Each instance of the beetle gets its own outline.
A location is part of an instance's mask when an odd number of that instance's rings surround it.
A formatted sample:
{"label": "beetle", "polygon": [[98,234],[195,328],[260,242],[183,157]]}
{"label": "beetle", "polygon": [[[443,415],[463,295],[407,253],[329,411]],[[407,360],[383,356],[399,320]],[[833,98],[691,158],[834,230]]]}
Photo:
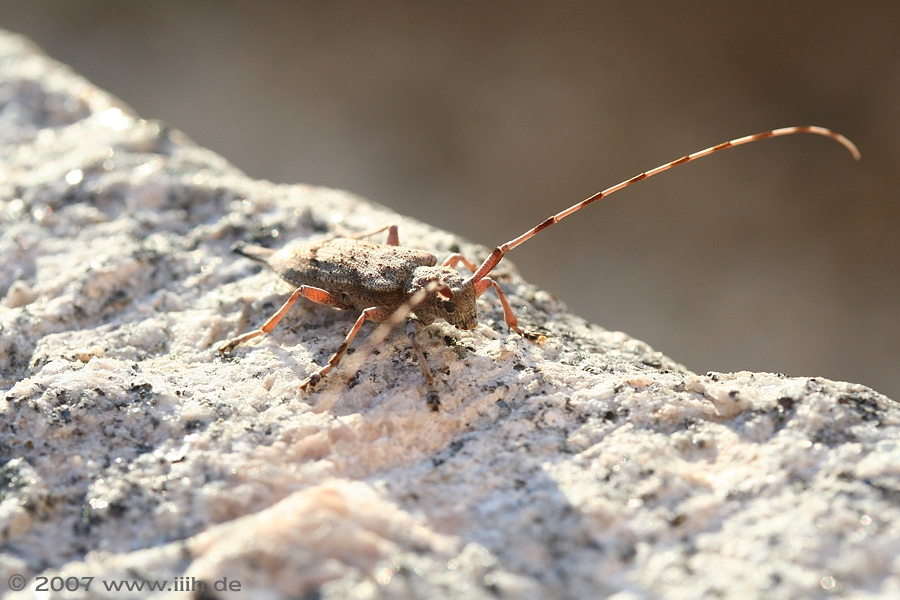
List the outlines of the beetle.
{"label": "beetle", "polygon": [[[438,410],[440,405],[433,374],[416,339],[421,330],[440,318],[461,330],[472,330],[478,325],[476,299],[492,287],[500,299],[507,327],[528,340],[539,342],[544,338],[521,328],[504,293],[498,283],[488,276],[508,252],[557,222],[590,204],[639,181],[721,150],[768,138],[803,133],[825,136],[843,144],[858,161],[861,153],[849,139],[828,129],[815,126],[799,126],[776,129],[728,141],[688,155],[640,174],[595,194],[548,218],[519,236],[497,247],[477,266],[459,253],[450,254],[439,266],[434,253],[400,246],[398,228],[394,224],[348,237],[317,241],[297,240],[278,250],[243,244],[234,247],[236,252],[266,265],[296,289],[279,310],[261,327],[232,339],[219,348],[219,352],[228,353],[242,343],[271,331],[300,297],[338,309],[360,311],[360,315],[340,346],[327,361],[299,385],[304,390],[315,385],[339,363],[366,320],[383,323],[371,338],[371,344],[378,344],[403,320],[408,319],[407,335],[415,352],[427,386],[427,402],[432,410]],[[388,234],[385,245],[362,239],[387,230]],[[461,263],[473,274],[465,278],[455,268]]]}

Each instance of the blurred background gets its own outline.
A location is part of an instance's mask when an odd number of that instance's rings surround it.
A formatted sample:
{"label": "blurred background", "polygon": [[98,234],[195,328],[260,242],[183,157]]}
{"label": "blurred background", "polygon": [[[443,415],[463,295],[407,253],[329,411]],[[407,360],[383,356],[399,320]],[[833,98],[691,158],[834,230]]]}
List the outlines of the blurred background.
{"label": "blurred background", "polygon": [[727,139],[782,126],[814,124],[836,129],[858,143],[864,160],[857,164],[840,145],[819,136],[799,136],[759,142],[687,165],[621,192],[547,230],[508,255],[528,280],[556,295],[587,320],[644,340],[694,371],[760,370],[859,382],[900,400],[900,2],[849,2],[361,2],[28,0],[0,2],[0,27],[27,35],[51,55],[125,101],[145,117],[163,119],[256,178],[343,188],[490,247],[509,240],[556,211],[644,170]]}

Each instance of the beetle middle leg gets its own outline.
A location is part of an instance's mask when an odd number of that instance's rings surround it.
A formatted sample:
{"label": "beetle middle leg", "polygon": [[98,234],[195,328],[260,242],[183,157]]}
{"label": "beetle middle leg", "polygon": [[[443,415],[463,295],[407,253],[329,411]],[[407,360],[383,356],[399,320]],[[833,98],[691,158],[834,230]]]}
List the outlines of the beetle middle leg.
{"label": "beetle middle leg", "polygon": [[408,320],[407,329],[407,336],[416,354],[418,363],[423,373],[428,392],[426,396],[427,402],[432,411],[439,411],[440,401],[435,386],[435,379],[416,338],[419,333],[424,329],[424,325],[417,319],[412,318]]}
{"label": "beetle middle leg", "polygon": [[394,312],[388,308],[381,306],[364,309],[341,345],[338,349],[329,359],[326,365],[321,367],[300,384],[300,388],[304,390],[310,386],[314,386],[328,373],[338,365],[355,337],[358,333],[363,323],[367,320],[372,320],[378,322],[382,322],[388,320]]}
{"label": "beetle middle leg", "polygon": [[304,285],[297,288],[284,304],[262,327],[239,336],[229,341],[217,350],[221,353],[228,353],[237,346],[251,339],[271,332],[297,300],[301,296],[318,303],[341,309],[351,309],[352,307],[340,302],[328,292],[319,288]]}
{"label": "beetle middle leg", "polygon": [[381,306],[369,308],[364,310],[339,348],[330,358],[327,364],[320,368],[300,384],[300,388],[305,390],[310,386],[314,386],[329,372],[338,365],[364,322],[368,319],[382,324],[375,330],[362,350],[363,355],[367,356],[372,349],[382,343],[403,320],[407,320],[407,335],[415,352],[428,389],[426,397],[429,406],[435,411],[439,410],[440,402],[435,386],[436,381],[416,338],[418,334],[425,326],[420,320],[409,317],[414,309],[432,293],[438,292],[445,287],[440,281],[433,281],[413,295],[406,303],[396,308]]}

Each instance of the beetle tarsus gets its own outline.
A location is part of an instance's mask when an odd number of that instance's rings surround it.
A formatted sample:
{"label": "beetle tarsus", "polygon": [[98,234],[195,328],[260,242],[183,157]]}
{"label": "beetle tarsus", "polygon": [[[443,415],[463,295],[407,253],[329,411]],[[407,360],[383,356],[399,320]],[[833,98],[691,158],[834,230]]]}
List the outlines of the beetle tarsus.
{"label": "beetle tarsus", "polygon": [[441,404],[437,391],[430,385],[426,395],[427,404],[433,412],[439,411]]}
{"label": "beetle tarsus", "polygon": [[521,334],[523,338],[528,340],[539,344],[545,342],[548,336],[539,333],[527,331],[523,331]]}

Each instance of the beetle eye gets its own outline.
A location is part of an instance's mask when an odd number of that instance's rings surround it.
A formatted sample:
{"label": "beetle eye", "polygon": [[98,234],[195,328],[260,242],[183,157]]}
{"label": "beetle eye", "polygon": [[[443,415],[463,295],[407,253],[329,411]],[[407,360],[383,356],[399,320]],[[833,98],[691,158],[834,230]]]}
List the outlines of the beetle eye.
{"label": "beetle eye", "polygon": [[442,304],[443,309],[448,313],[454,313],[456,309],[456,307],[454,303],[450,301],[446,301],[442,302]]}

